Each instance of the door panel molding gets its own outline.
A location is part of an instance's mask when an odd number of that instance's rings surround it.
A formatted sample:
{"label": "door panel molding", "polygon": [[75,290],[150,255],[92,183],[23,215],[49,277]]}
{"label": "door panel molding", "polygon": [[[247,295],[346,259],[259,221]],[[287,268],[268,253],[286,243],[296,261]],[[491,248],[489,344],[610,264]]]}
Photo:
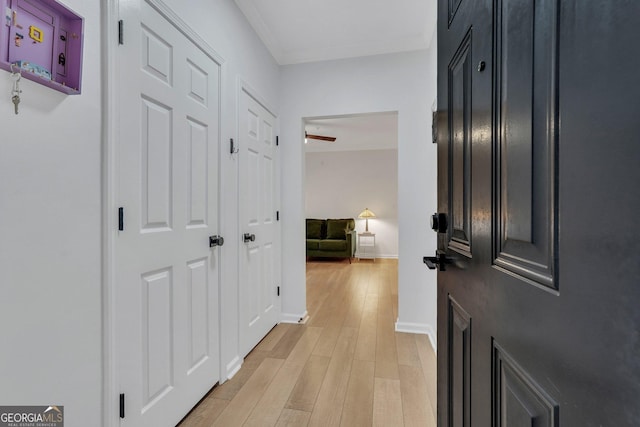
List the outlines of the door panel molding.
{"label": "door panel molding", "polygon": [[208,195],[210,191],[205,159],[207,159],[209,154],[209,148],[207,142],[209,139],[209,126],[191,117],[187,117],[186,122],[188,129],[187,151],[189,168],[189,174],[187,196],[187,229],[196,228],[207,228],[209,215],[208,208]]}
{"label": "door panel molding", "polygon": [[495,427],[508,426],[520,426],[529,425],[539,427],[557,427],[559,423],[559,406],[546,392],[497,342],[493,339],[493,384],[492,398],[495,418],[494,423]]}
{"label": "door panel molding", "polygon": [[172,156],[175,142],[172,135],[172,124],[174,120],[173,108],[159,100],[153,98],[147,94],[142,94],[141,99],[141,109],[142,126],[139,144],[142,157],[142,176],[140,192],[140,203],[142,210],[140,229],[140,233],[169,232],[173,226],[173,217],[174,201],[172,184],[174,172],[174,167]]}
{"label": "door panel molding", "polygon": [[471,413],[471,344],[472,340],[471,331],[471,317],[449,294],[448,299],[448,327],[447,331],[448,353],[447,357],[450,388],[448,398],[448,426],[469,426]]}
{"label": "door panel molding", "polygon": [[449,216],[451,225],[449,233],[449,248],[470,258],[471,254],[471,211],[471,185],[472,101],[471,95],[473,66],[472,61],[472,31],[470,28],[453,57],[448,67],[448,115],[449,143],[448,154]]}
{"label": "door panel molding", "polygon": [[534,285],[558,291],[556,254],[558,245],[557,220],[557,192],[558,96],[558,0],[498,0],[495,11],[495,103],[496,137],[494,237],[495,244],[494,265],[500,270]]}
{"label": "door panel molding", "polygon": [[171,266],[141,275],[141,321],[143,366],[142,397],[143,413],[172,389],[175,385],[173,355],[175,351],[172,331],[173,321],[173,305],[172,296],[174,292],[174,273]]}
{"label": "door panel molding", "polygon": [[463,0],[448,0],[448,23],[450,27],[452,24],[460,5],[461,4]]}
{"label": "door panel molding", "polygon": [[222,56],[204,39],[183,20],[180,16],[161,0],[142,0],[153,8],[179,31],[198,48],[221,67],[225,62]]}
{"label": "door panel molding", "polygon": [[187,287],[188,293],[187,297],[188,317],[188,334],[189,354],[187,375],[190,375],[196,371],[198,367],[208,359],[216,356],[211,354],[210,350],[211,346],[211,322],[209,310],[207,308],[207,302],[210,301],[210,291],[207,285],[209,282],[209,273],[207,267],[208,259],[202,258],[187,262]]}

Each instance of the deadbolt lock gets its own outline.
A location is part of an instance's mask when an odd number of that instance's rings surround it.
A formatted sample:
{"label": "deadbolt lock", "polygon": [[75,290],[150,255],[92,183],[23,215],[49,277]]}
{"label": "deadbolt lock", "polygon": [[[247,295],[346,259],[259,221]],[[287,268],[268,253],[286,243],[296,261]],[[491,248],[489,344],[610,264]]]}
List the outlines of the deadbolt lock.
{"label": "deadbolt lock", "polygon": [[431,216],[431,228],[438,233],[446,233],[448,224],[447,221],[447,215],[444,213],[436,213]]}

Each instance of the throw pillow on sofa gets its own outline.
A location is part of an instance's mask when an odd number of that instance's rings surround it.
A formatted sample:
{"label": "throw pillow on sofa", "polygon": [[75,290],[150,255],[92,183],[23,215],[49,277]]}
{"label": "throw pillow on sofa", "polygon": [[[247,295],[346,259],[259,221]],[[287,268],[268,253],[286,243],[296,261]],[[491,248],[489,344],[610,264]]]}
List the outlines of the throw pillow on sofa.
{"label": "throw pillow on sofa", "polygon": [[322,239],[324,234],[325,220],[319,219],[306,219],[306,239]]}
{"label": "throw pillow on sofa", "polygon": [[346,239],[346,233],[348,229],[349,225],[350,219],[327,219],[327,239]]}

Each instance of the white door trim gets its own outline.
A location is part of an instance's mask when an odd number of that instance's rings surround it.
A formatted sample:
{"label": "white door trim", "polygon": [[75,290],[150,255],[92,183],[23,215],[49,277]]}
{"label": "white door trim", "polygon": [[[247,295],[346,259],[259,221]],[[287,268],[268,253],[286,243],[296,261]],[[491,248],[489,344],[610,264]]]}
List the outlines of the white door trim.
{"label": "white door trim", "polygon": [[197,33],[176,13],[163,2],[160,0],[140,0],[146,2],[159,12],[168,22],[172,23],[175,28],[179,31],[215,62],[221,67],[225,62],[221,55],[218,54],[212,46],[211,46]]}
{"label": "white door trim", "polygon": [[[102,276],[102,353],[103,357],[102,370],[102,426],[119,426],[119,384],[117,380],[116,361],[116,352],[114,288],[114,241],[117,236],[117,161],[118,110],[117,71],[118,27],[120,0],[106,2],[101,2],[102,28],[102,69],[105,74],[102,79],[102,106],[103,110],[102,123],[101,175],[102,179],[101,191],[102,213]],[[223,85],[226,68],[224,58],[198,34],[177,14],[161,0],[139,0],[146,2],[156,10],[181,33],[205,54],[220,66],[219,109],[219,120],[222,119]],[[222,142],[222,124],[220,120],[218,139]],[[223,286],[219,286],[218,302],[222,304],[220,290]],[[219,175],[218,184],[218,195],[221,191],[220,184],[221,180]],[[219,205],[217,218],[221,218],[221,210]],[[219,351],[221,357],[223,344],[220,342]],[[126,44],[126,22],[123,29]],[[218,273],[220,284],[222,279],[220,269]],[[222,326],[220,317],[217,325]],[[221,173],[220,163],[217,172]],[[224,363],[219,356],[221,366]],[[220,366],[220,373],[225,372]]]}
{"label": "white door trim", "polygon": [[[260,95],[258,91],[251,86],[248,82],[241,77],[238,77],[238,81],[237,86],[238,87],[237,94],[236,105],[238,106],[237,110],[237,114],[239,114],[240,97],[244,91],[256,101],[278,120],[278,116],[277,111],[267,100]],[[237,127],[240,120],[236,120],[236,125]],[[240,130],[238,126],[237,131],[237,134],[239,134]]]}
{"label": "white door trim", "polygon": [[102,50],[103,71],[106,75],[102,78],[103,112],[102,125],[103,131],[102,154],[102,236],[103,240],[102,251],[102,325],[103,365],[102,374],[103,384],[102,423],[104,427],[118,425],[118,393],[115,364],[115,326],[113,281],[114,262],[113,251],[116,227],[116,180],[115,165],[117,125],[116,80],[117,71],[116,50],[118,46],[118,20],[119,0],[115,0],[111,2],[101,2],[103,19]]}

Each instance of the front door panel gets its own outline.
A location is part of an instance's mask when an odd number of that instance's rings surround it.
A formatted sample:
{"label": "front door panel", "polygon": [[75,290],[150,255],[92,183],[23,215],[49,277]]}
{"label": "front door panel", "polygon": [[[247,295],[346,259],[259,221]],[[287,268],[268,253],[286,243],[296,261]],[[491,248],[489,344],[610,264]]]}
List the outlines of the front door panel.
{"label": "front door panel", "polygon": [[438,25],[438,111],[437,115],[438,171],[438,212],[447,215],[447,229],[438,233],[439,270],[438,279],[438,426],[559,426],[640,425],[640,367],[638,363],[640,319],[640,278],[638,216],[640,209],[640,144],[635,143],[640,132],[637,110],[640,88],[636,83],[640,58],[628,49],[640,16],[640,3],[566,0],[439,0]]}

